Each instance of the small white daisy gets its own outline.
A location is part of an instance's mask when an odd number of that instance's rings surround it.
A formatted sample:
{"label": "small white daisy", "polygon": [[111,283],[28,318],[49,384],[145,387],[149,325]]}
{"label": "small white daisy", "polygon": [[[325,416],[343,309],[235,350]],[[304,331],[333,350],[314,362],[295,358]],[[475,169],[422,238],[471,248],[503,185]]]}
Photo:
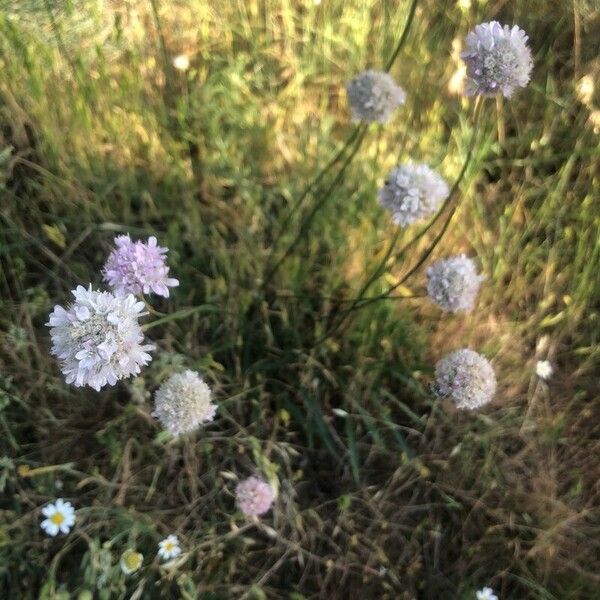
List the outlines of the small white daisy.
{"label": "small white daisy", "polygon": [[141,566],[143,561],[143,556],[142,554],[131,549],[127,549],[121,556],[120,561],[120,566],[122,571],[125,575],[129,575],[133,573],[138,570]]}
{"label": "small white daisy", "polygon": [[537,376],[545,380],[549,379],[552,375],[554,370],[551,363],[547,360],[537,362],[535,371]]}
{"label": "small white daisy", "polygon": [[186,55],[182,54],[175,57],[172,62],[174,67],[178,70],[182,71],[186,71],[189,69],[190,63],[189,59]]}
{"label": "small white daisy", "polygon": [[53,504],[49,504],[42,509],[42,514],[47,518],[41,522],[41,527],[49,536],[55,536],[60,532],[67,535],[75,522],[75,512],[73,507],[70,502],[66,502],[60,498]]}
{"label": "small white daisy", "polygon": [[476,592],[476,596],[477,600],[498,600],[498,598],[494,593],[492,589],[488,587],[485,587],[481,590]]}
{"label": "small white daisy", "polygon": [[179,541],[176,535],[172,534],[166,538],[159,542],[159,548],[158,553],[160,557],[164,560],[169,560],[176,557],[181,554],[181,548],[179,544]]}

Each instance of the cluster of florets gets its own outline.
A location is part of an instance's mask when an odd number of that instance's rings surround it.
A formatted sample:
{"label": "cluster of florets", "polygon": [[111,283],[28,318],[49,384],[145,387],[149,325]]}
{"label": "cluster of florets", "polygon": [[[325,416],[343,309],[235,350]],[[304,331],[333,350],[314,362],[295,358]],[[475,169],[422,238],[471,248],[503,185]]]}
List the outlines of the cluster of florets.
{"label": "cluster of florets", "polygon": [[466,312],[472,310],[481,283],[486,277],[477,274],[477,269],[474,261],[464,255],[460,255],[437,261],[427,268],[427,290],[430,298],[445,311],[454,312]]}
{"label": "cluster of florets", "polygon": [[152,415],[160,421],[163,427],[175,437],[191,431],[206,423],[214,420],[217,407],[212,401],[210,388],[195,371],[187,370],[184,372],[173,375],[159,387],[155,394],[155,407]]}
{"label": "cluster of florets", "polygon": [[391,212],[393,220],[397,225],[406,226],[431,215],[437,211],[441,204],[449,195],[448,185],[440,175],[425,164],[409,164],[399,165],[390,172],[384,186],[379,192],[379,199],[382,206]]}
{"label": "cluster of florets", "polygon": [[98,391],[105,385],[114,385],[120,380],[139,373],[142,367],[151,361],[150,351],[154,349],[153,345],[143,343],[144,338],[138,319],[144,312],[144,303],[136,300],[133,295],[121,296],[107,292],[93,291],[90,284],[89,289],[79,286],[72,292],[76,301],[65,309],[57,305],[49,317],[48,325],[53,344],[52,351],[61,362],[61,368],[67,383],[78,387],[89,385]]}
{"label": "cluster of florets", "polygon": [[347,94],[352,111],[353,119],[357,121],[386,123],[396,109],[405,103],[406,95],[404,91],[387,72],[368,70],[361,73],[346,84]]}
{"label": "cluster of florets", "polygon": [[122,235],[114,239],[116,247],[110,254],[104,268],[104,280],[119,293],[131,293],[137,295],[153,293],[165,297],[169,297],[169,287],[174,287],[179,284],[178,280],[168,277],[169,268],[166,264],[166,255],[168,249],[157,245],[157,237],[151,236],[146,243],[140,241],[132,242],[129,235]]}
{"label": "cluster of florets", "polygon": [[272,487],[264,480],[256,476],[252,476],[240,482],[239,482],[236,488],[236,500],[239,507],[243,514],[247,516],[258,516],[267,512],[270,508],[274,499],[274,495]]}
{"label": "cluster of florets", "polygon": [[494,21],[477,25],[473,31],[466,36],[466,49],[461,55],[467,66],[467,81],[466,92],[470,95],[493,95],[500,92],[506,97],[510,97],[516,88],[526,86],[529,81],[533,63],[530,50],[527,45],[528,37],[523,30],[516,25],[512,27]]}
{"label": "cluster of florets", "polygon": [[496,379],[493,368],[487,359],[481,355],[469,349],[460,349],[445,357],[436,364],[433,390],[438,397],[452,400],[458,409],[476,409],[490,402],[496,390]]}

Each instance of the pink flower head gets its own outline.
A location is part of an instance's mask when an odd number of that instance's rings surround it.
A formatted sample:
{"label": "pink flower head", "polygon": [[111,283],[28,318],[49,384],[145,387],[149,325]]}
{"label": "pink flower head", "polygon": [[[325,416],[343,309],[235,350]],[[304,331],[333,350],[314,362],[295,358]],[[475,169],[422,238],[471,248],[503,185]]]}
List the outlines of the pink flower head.
{"label": "pink flower head", "polygon": [[179,280],[168,277],[169,268],[165,263],[166,254],[169,249],[158,246],[156,237],[150,236],[147,243],[140,241],[132,242],[128,234],[115,237],[116,248],[110,254],[104,267],[104,280],[119,293],[132,293],[136,295],[153,293],[165,297],[169,296],[169,287],[179,286]]}
{"label": "pink flower head", "polygon": [[236,497],[237,503],[241,511],[247,516],[261,515],[265,513],[270,509],[274,499],[274,494],[270,485],[259,477],[252,476],[238,483],[236,487]]}

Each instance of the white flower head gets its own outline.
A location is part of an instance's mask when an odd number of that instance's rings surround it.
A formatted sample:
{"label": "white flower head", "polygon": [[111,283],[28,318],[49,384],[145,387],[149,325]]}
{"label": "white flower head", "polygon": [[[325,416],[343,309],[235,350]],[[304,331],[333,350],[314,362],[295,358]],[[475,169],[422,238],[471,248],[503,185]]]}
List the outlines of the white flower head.
{"label": "white flower head", "polygon": [[545,380],[549,379],[552,375],[554,371],[552,364],[547,360],[546,360],[536,362],[536,367],[535,371],[537,376],[542,379]]}
{"label": "white flower head", "polygon": [[527,45],[528,37],[523,30],[516,26],[502,25],[496,21],[478,24],[473,31],[466,36],[466,49],[461,55],[467,66],[467,85],[466,90],[468,95],[494,95],[498,92],[509,98],[517,87],[525,87],[529,81],[533,63],[530,50]]}
{"label": "white flower head", "polygon": [[120,561],[120,566],[122,571],[125,575],[129,575],[133,573],[139,569],[142,565],[143,561],[143,556],[142,554],[131,549],[127,549],[121,556]]}
{"label": "white flower head", "polygon": [[440,175],[425,164],[415,164],[410,163],[399,165],[390,172],[383,188],[379,189],[379,200],[382,206],[391,212],[393,220],[397,225],[406,226],[435,213],[449,194],[448,185]]}
{"label": "white flower head", "polygon": [[152,415],[158,419],[166,430],[176,437],[182,434],[189,432],[214,419],[217,408],[211,399],[211,391],[209,387],[195,371],[187,370],[182,373],[173,375],[159,387],[155,394],[155,407]]}
{"label": "white flower head", "polygon": [[46,505],[42,510],[42,514],[47,518],[41,522],[41,528],[50,536],[56,536],[59,532],[67,535],[75,522],[75,512],[73,507],[70,502],[66,502],[59,498],[53,503]]}
{"label": "white flower head", "polygon": [[458,409],[476,409],[490,402],[496,390],[497,383],[493,367],[485,357],[469,349],[459,349],[436,363],[435,374],[435,381],[432,387],[434,392],[439,398],[450,398]]}
{"label": "white flower head", "polygon": [[477,600],[498,600],[498,598],[494,593],[492,589],[488,587],[485,587],[481,590],[476,592],[476,596]]}
{"label": "white flower head", "polygon": [[480,285],[485,277],[477,274],[477,269],[474,261],[464,255],[459,255],[437,261],[427,268],[427,288],[428,294],[432,301],[446,311],[453,312],[468,312],[473,308]]}
{"label": "white flower head", "polygon": [[172,534],[166,538],[159,542],[158,555],[164,560],[169,560],[178,556],[181,554],[181,548],[179,544],[179,541],[176,535]]}
{"label": "white flower head", "polygon": [[105,385],[114,385],[120,380],[139,373],[144,365],[151,361],[150,351],[154,349],[153,345],[143,344],[144,338],[138,319],[143,313],[144,303],[137,301],[133,295],[120,296],[107,292],[93,291],[90,284],[89,289],[79,286],[72,292],[76,300],[65,309],[57,305],[49,317],[48,324],[53,344],[52,352],[61,361],[61,369],[65,377],[66,383],[79,387],[88,385],[98,391]]}
{"label": "white flower head", "polygon": [[387,72],[368,70],[361,73],[345,85],[354,121],[386,123],[391,116],[395,109],[404,104],[406,100],[406,95],[404,91]]}
{"label": "white flower head", "polygon": [[188,71],[190,64],[189,58],[184,54],[176,56],[173,60],[173,66],[178,70],[183,71]]}

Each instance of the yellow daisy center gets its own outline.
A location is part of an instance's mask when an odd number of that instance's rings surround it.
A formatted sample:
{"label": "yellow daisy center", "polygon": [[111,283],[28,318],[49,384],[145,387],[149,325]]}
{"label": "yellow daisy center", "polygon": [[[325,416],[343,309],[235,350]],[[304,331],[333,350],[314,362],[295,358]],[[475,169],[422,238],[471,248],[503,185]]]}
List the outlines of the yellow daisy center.
{"label": "yellow daisy center", "polygon": [[174,549],[174,544],[171,542],[166,542],[164,547],[165,551],[170,552]]}
{"label": "yellow daisy center", "polygon": [[136,552],[132,551],[127,551],[123,557],[123,560],[127,568],[133,570],[137,570],[141,563],[142,555]]}
{"label": "yellow daisy center", "polygon": [[56,525],[60,525],[64,522],[65,518],[63,514],[60,512],[56,512],[51,516],[50,521]]}

